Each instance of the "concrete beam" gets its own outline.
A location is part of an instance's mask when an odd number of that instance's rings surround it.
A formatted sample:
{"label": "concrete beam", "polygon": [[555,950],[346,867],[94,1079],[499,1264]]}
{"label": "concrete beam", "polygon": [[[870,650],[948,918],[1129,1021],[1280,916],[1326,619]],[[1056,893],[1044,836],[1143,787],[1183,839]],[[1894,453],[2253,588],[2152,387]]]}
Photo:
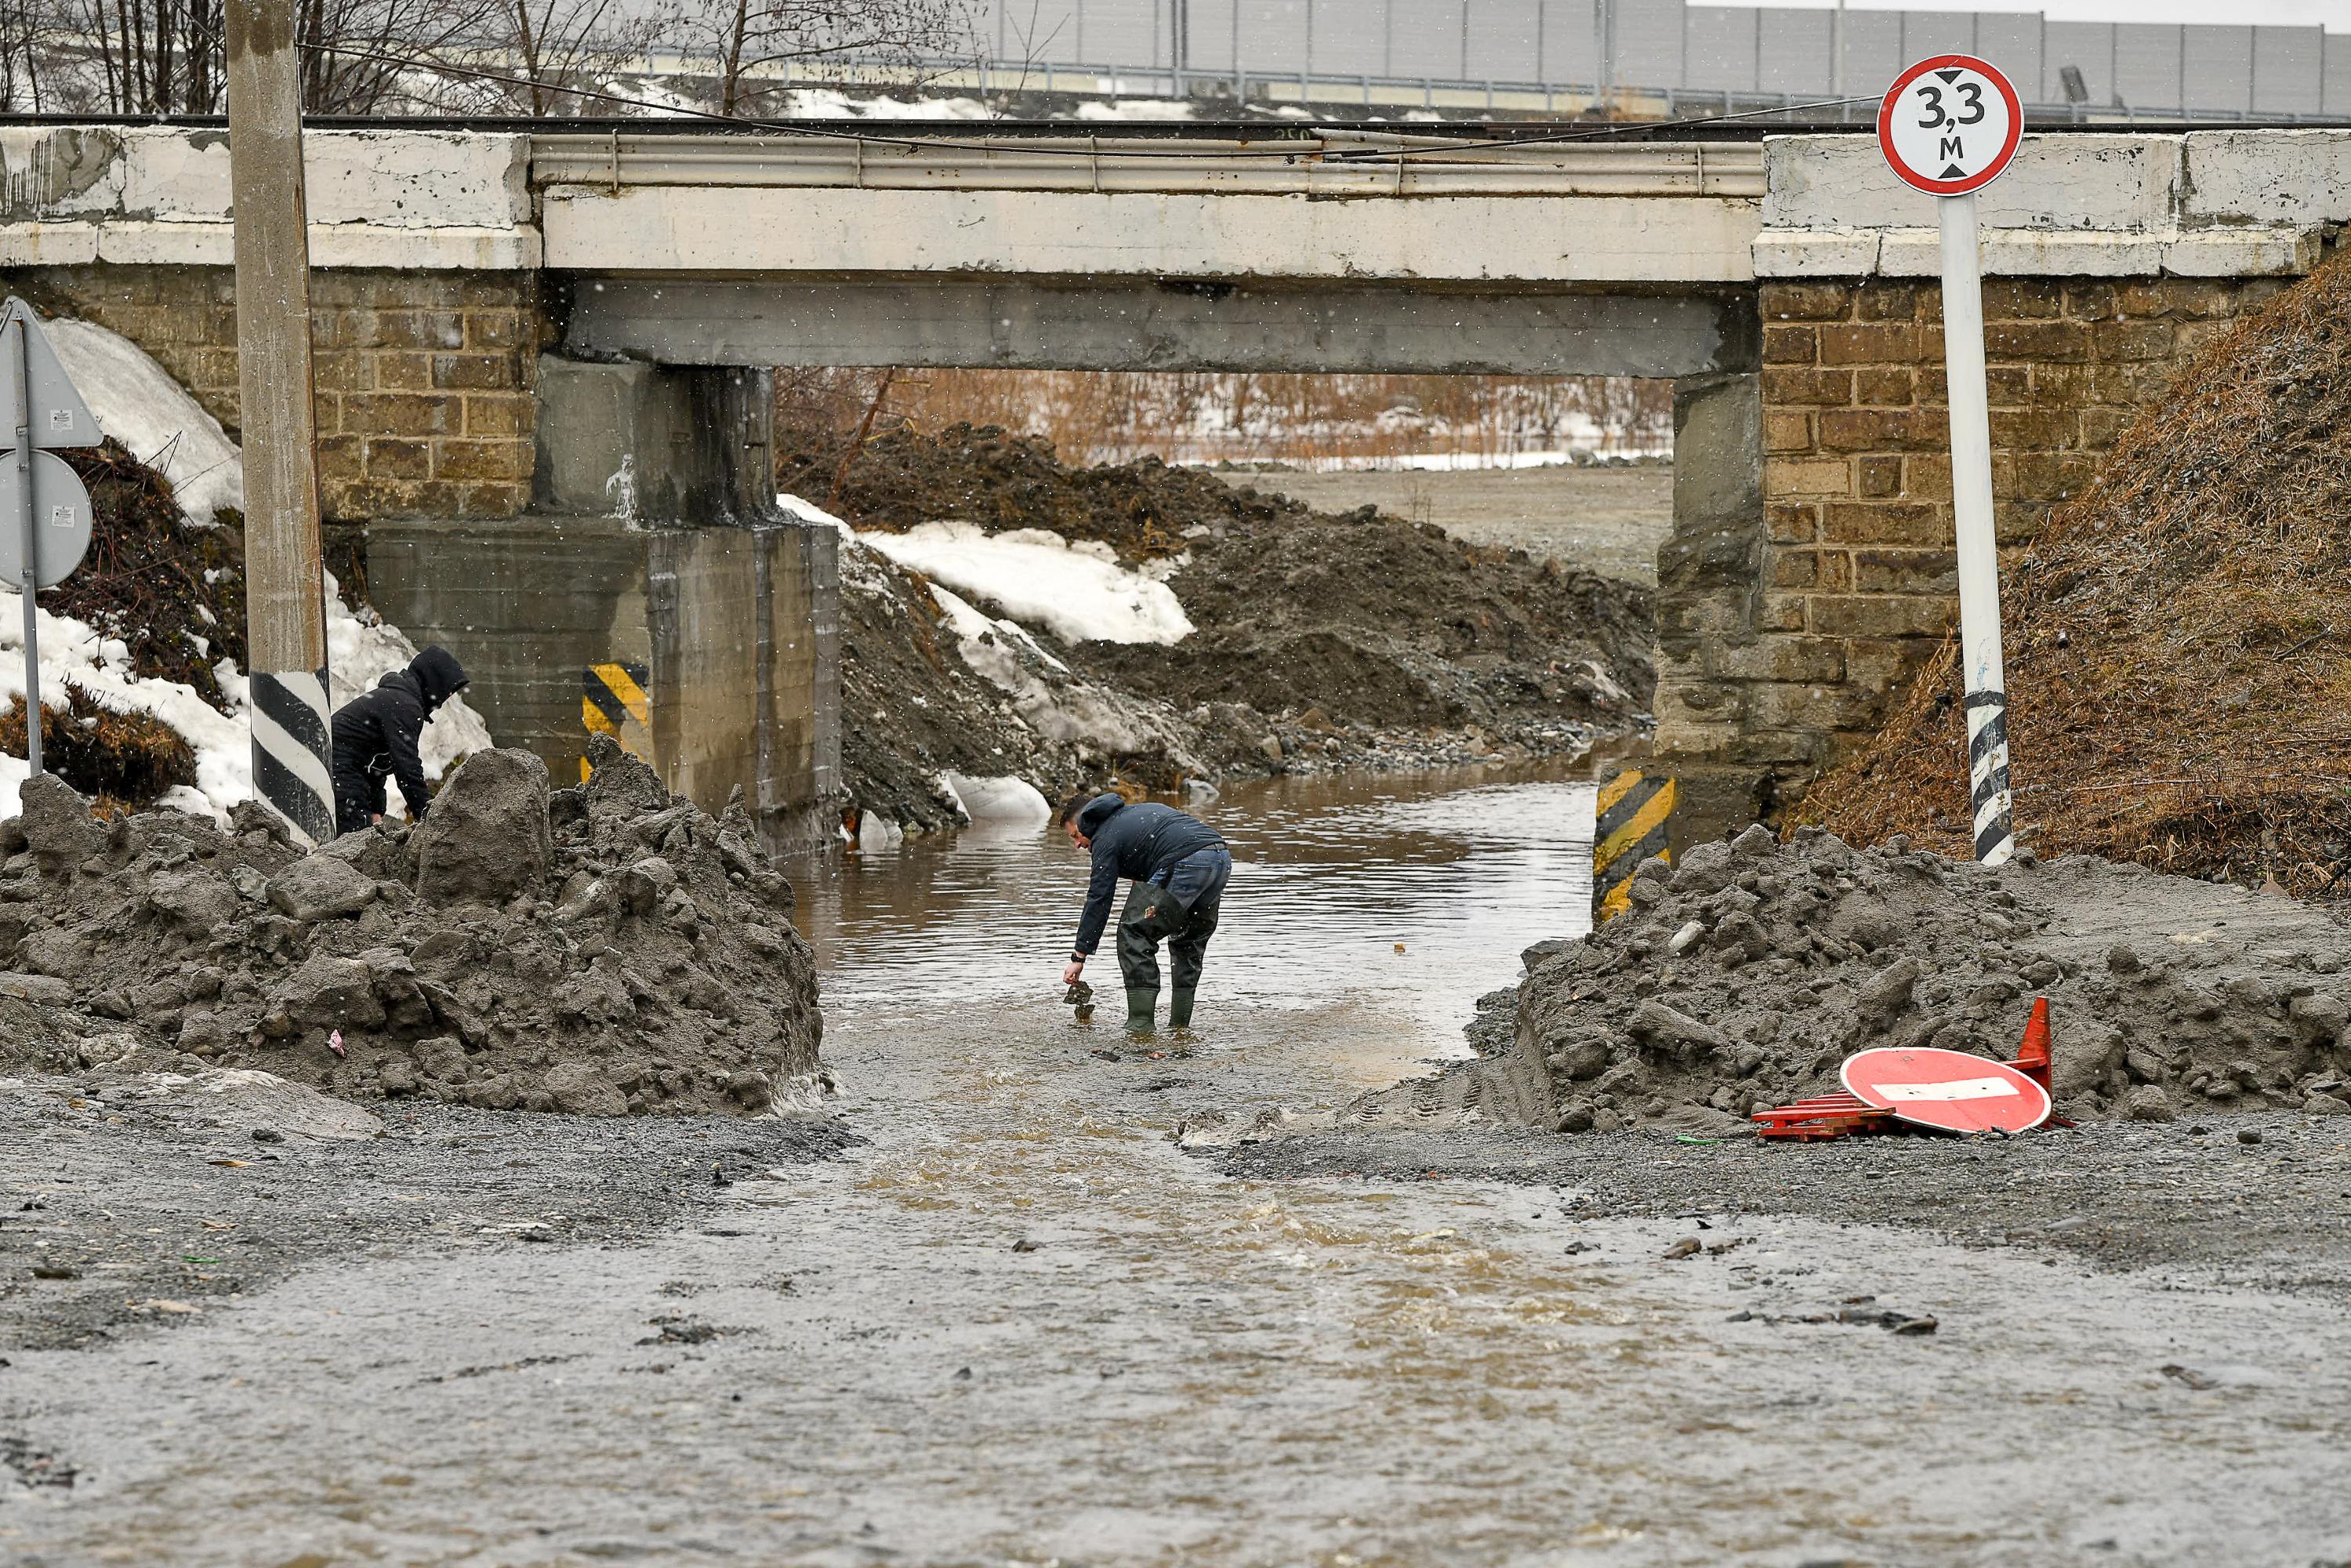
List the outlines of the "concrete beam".
{"label": "concrete beam", "polygon": [[[0,266],[87,264],[227,266],[233,258],[227,140],[222,132],[159,127],[13,127],[0,130]],[[328,268],[514,270],[539,265],[538,236],[528,183],[528,137],[490,132],[406,131],[310,131],[304,140],[311,263]]]}
{"label": "concrete beam", "polygon": [[2351,130],[2196,131],[2185,137],[2182,219],[2190,227],[2241,225],[2314,225],[2351,222]]}
{"label": "concrete beam", "polygon": [[956,366],[1006,368],[1603,374],[1667,377],[1754,368],[1759,349],[1753,297],[1742,289],[1717,295],[1475,291],[1367,287],[1259,287],[1156,278],[1106,284],[1090,280],[950,277],[732,280],[627,277],[578,279],[566,329],[566,350],[583,359],[620,356],[667,364]]}
{"label": "concrete beam", "polygon": [[1708,196],[1475,197],[1322,200],[1298,195],[1081,193],[974,189],[892,190],[625,185],[615,188],[561,186],[545,192],[543,223],[549,267],[589,272],[721,273],[962,272],[1142,277],[1670,286],[1747,282],[1760,219],[1755,200]]}
{"label": "concrete beam", "polygon": [[[2172,226],[2179,179],[2182,139],[2176,135],[2025,135],[2009,169],[1978,196],[1982,227],[2051,231],[2146,231]],[[1935,228],[1936,199],[1897,180],[1869,135],[1807,135],[1766,138],[1762,223],[1766,231],[1790,229]]]}

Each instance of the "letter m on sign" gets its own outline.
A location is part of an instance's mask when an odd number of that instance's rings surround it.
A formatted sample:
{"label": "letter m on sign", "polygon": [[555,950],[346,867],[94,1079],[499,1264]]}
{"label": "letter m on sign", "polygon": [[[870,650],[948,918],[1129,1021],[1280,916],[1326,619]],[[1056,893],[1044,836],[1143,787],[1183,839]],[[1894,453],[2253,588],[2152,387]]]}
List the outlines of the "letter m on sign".
{"label": "letter m on sign", "polygon": [[[582,721],[588,736],[605,735],[612,737],[623,750],[651,764],[654,762],[650,729],[650,683],[648,667],[639,664],[611,663],[588,666],[583,672]],[[584,783],[592,769],[583,756],[580,774]]]}
{"label": "letter m on sign", "polygon": [[1964,158],[1962,136],[1955,134],[1940,138],[1938,154],[1938,162],[1958,162]]}

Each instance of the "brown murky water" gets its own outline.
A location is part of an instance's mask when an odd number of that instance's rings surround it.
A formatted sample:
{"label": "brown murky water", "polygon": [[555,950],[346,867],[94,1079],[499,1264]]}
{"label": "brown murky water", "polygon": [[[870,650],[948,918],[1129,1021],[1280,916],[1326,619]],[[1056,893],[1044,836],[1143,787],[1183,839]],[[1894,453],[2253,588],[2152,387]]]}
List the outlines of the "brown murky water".
{"label": "brown murky water", "polygon": [[[1450,780],[1240,793],[1214,809],[1241,861],[1189,1051],[1153,1060],[1112,1027],[1077,1028],[1052,982],[1081,875],[1078,857],[1040,833],[977,833],[804,877],[807,922],[828,963],[831,1058],[850,1089],[842,1112],[873,1141],[840,1164],[740,1184],[727,1221],[635,1249],[404,1249],[309,1271],[235,1309],[100,1354],[26,1357],[45,1393],[31,1434],[93,1472],[83,1487],[0,1506],[0,1552],[30,1563],[655,1563],[1296,1564],[2307,1563],[2351,1556],[2351,1519],[2337,1500],[2351,1391],[2344,1303],[2219,1290],[2193,1278],[2096,1276],[2024,1249],[1974,1253],[1915,1234],[1717,1215],[1704,1237],[1740,1248],[1673,1263],[1659,1256],[1697,1221],[1577,1222],[1571,1194],[1453,1184],[1225,1180],[1166,1141],[1176,1119],[1208,1106],[1314,1112],[1457,1046],[1468,999],[1511,977],[1522,942],[1572,927],[1583,899],[1578,787],[1557,780]],[[1937,1336],[1760,1322],[1865,1295],[1942,1320]],[[2209,1387],[2162,1375],[2185,1362]]]}

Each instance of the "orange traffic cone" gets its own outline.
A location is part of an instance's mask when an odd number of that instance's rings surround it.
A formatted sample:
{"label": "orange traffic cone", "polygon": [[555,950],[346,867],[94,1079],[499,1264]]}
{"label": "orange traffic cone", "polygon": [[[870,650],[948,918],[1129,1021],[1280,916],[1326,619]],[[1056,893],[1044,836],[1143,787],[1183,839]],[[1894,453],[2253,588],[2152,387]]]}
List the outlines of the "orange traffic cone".
{"label": "orange traffic cone", "polygon": [[2047,998],[2038,996],[2033,1003],[2017,1058],[2011,1065],[2047,1091],[2051,1084],[2050,1011]]}

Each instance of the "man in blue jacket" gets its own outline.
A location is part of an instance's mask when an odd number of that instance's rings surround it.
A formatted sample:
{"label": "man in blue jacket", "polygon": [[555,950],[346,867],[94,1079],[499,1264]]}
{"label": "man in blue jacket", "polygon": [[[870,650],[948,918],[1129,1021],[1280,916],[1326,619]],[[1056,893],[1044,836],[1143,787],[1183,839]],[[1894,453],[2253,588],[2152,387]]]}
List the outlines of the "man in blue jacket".
{"label": "man in blue jacket", "polygon": [[1134,883],[1120,919],[1116,946],[1128,1001],[1127,1029],[1143,1033],[1152,1030],[1160,979],[1156,947],[1166,941],[1174,971],[1169,1022],[1176,1029],[1189,1025],[1207,940],[1217,927],[1221,895],[1230,877],[1232,860],[1222,838],[1198,820],[1167,806],[1147,802],[1129,804],[1115,793],[1081,793],[1063,802],[1058,820],[1074,845],[1092,853],[1092,877],[1076,941],[1063,977],[1064,985],[1075,985],[1105,932],[1113,893],[1121,878]]}

